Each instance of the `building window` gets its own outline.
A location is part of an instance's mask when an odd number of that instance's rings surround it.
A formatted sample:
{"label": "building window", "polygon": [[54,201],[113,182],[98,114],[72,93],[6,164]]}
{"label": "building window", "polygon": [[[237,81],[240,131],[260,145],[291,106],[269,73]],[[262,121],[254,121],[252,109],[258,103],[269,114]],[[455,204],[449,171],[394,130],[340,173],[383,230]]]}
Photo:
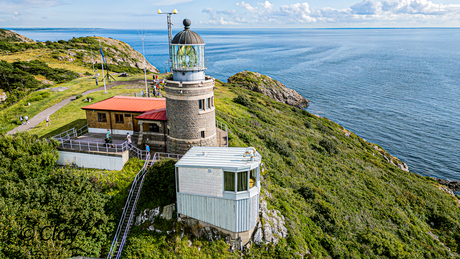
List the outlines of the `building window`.
{"label": "building window", "polygon": [[201,138],[205,138],[205,131],[201,131]]}
{"label": "building window", "polygon": [[106,113],[98,113],[98,122],[107,122]]}
{"label": "building window", "polygon": [[233,172],[224,172],[224,191],[236,192],[235,191],[235,173]]}
{"label": "building window", "polygon": [[158,133],[160,132],[159,127],[158,125],[154,123],[150,123],[149,126],[149,130],[150,132],[154,132]]}
{"label": "building window", "polygon": [[214,107],[214,97],[212,97],[211,100],[211,107]]}
{"label": "building window", "polygon": [[204,100],[205,99],[198,100],[199,102],[199,110],[204,110],[205,109]]}
{"label": "building window", "polygon": [[131,117],[131,114],[124,114],[124,117]]}
{"label": "building window", "polygon": [[115,114],[115,122],[118,123],[124,123],[123,114]]}
{"label": "building window", "polygon": [[257,169],[253,169],[250,171],[249,188],[252,188],[256,186],[257,184]]}
{"label": "building window", "polygon": [[237,175],[237,190],[240,191],[244,191],[248,190],[248,172],[246,171],[242,172],[238,172]]}
{"label": "building window", "polygon": [[210,99],[212,98],[207,98],[206,101],[206,108],[209,109],[211,108],[211,100]]}

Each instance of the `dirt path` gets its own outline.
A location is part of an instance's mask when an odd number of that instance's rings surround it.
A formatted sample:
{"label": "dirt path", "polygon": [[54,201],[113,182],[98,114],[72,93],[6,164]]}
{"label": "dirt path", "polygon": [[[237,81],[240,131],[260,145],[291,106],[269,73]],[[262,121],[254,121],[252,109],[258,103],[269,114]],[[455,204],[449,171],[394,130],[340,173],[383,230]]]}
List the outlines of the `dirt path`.
{"label": "dirt path", "polygon": [[[47,116],[50,116],[61,108],[68,104],[73,100],[75,100],[76,96],[72,96],[50,107],[39,113],[32,118],[29,119],[29,125],[21,125],[6,133],[9,134],[13,134],[18,131],[26,131],[31,129],[37,126],[40,122],[45,120]],[[106,86],[106,89],[110,89],[112,87],[122,85],[130,85],[140,83],[144,83],[144,80],[134,80],[132,81],[116,81]],[[95,92],[104,90],[104,86],[87,91],[81,94],[86,95]],[[148,80],[148,83],[150,84],[153,82]]]}

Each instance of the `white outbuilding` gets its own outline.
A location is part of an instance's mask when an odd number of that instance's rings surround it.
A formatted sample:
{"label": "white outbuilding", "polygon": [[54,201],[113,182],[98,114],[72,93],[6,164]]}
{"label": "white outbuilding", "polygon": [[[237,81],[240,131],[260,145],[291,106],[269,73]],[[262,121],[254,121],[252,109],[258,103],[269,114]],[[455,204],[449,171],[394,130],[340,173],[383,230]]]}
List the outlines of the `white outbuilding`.
{"label": "white outbuilding", "polygon": [[177,212],[180,217],[189,217],[199,220],[202,225],[208,224],[232,234],[234,238],[241,237],[246,240],[251,234],[258,220],[259,208],[260,178],[261,155],[253,148],[225,147],[192,147],[176,164],[176,178]]}

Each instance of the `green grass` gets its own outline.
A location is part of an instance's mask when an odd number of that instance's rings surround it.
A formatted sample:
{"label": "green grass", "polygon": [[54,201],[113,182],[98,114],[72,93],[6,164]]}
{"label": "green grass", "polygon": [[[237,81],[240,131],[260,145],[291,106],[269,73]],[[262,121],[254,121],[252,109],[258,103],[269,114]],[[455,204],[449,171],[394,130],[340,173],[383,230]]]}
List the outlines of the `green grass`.
{"label": "green grass", "polygon": [[[131,85],[123,85],[112,87],[106,95],[103,91],[98,91],[78,99],[74,100],[50,116],[51,124],[50,126],[46,126],[46,122],[44,120],[34,128],[30,130],[31,133],[36,134],[40,137],[48,138],[72,128],[80,128],[87,124],[86,119],[86,112],[80,108],[91,104],[83,101],[88,97],[92,97],[92,103],[94,103],[118,95],[123,95],[134,96],[134,93],[139,92],[144,89],[144,84],[139,84],[134,87]],[[138,78],[139,76],[133,78]]]}
{"label": "green grass", "polygon": [[[47,90],[32,93],[21,101],[0,111],[0,132],[6,132],[20,125],[19,118],[20,115],[27,115],[31,118],[42,111],[68,98],[82,93],[88,90],[94,89],[103,86],[102,75],[99,79],[99,86],[96,86],[94,80],[90,77],[79,78],[67,83],[61,84],[54,87],[69,87],[69,89],[61,92],[54,92]],[[74,100],[70,105],[68,109],[64,107],[67,111],[66,114],[54,115],[54,114],[49,118],[53,121],[56,120],[56,124],[52,123],[50,130],[58,129],[54,126],[57,125],[64,126],[58,123],[61,119],[67,120],[72,119],[69,123],[74,125],[66,128],[71,128],[74,126],[84,125],[87,123],[78,122],[72,123],[77,119],[85,119],[78,111],[71,109],[79,106],[73,106]],[[139,92],[145,88],[139,84],[138,88],[131,88],[124,90],[120,90],[125,86],[120,86],[114,87],[105,94],[105,98],[100,98],[98,97],[103,91],[96,95],[93,93],[88,96],[95,95],[97,101],[103,100],[112,96],[130,93]],[[128,77],[121,77],[115,76],[116,80],[121,82],[144,79],[144,75],[139,74]],[[38,95],[43,91],[48,92],[49,96],[38,101],[32,101],[30,106],[26,105],[28,101]],[[43,122],[36,126],[45,132],[43,133],[33,128],[32,132],[44,137],[49,129],[43,130],[44,122]],[[81,102],[84,98],[82,99],[77,99],[76,102]],[[86,106],[82,104],[80,107]],[[79,117],[72,117],[75,115]]]}
{"label": "green grass", "polygon": [[[258,246],[254,245],[241,256],[246,258],[299,258],[303,255],[312,258],[457,258],[460,245],[460,209],[455,198],[438,189],[438,183],[416,174],[403,171],[386,161],[383,155],[390,156],[386,151],[378,152],[373,144],[348,131],[341,126],[329,120],[272,100],[265,96],[231,85],[224,85],[216,82],[216,117],[230,127],[230,146],[254,146],[262,155],[266,169],[263,175],[262,192],[270,192],[272,197],[266,198],[269,209],[278,209],[286,218],[286,225],[290,235],[275,247],[271,245]],[[241,255],[226,252],[224,243],[218,242],[212,243],[187,235],[181,240],[177,234],[156,233],[136,227],[133,231],[124,254],[132,258],[152,257],[157,258],[163,257],[230,258]],[[239,95],[250,101],[244,105],[236,101]],[[439,237],[440,242],[432,237],[431,233]],[[397,158],[391,157],[392,161],[397,162]]]}
{"label": "green grass", "polygon": [[[247,90],[242,87],[222,84],[216,80],[216,118],[230,127],[229,140],[230,146],[254,146],[262,155],[266,169],[263,174],[262,193],[270,192],[271,196],[267,200],[269,209],[278,209],[286,218],[286,225],[290,235],[277,246],[269,245],[259,247],[254,245],[243,256],[249,258],[299,258],[303,255],[318,258],[456,258],[460,249],[460,210],[455,198],[440,190],[437,183],[419,175],[401,170],[387,161],[383,155],[390,156],[386,151],[376,151],[379,146],[368,142],[326,118],[318,117],[307,112],[272,100],[266,96]],[[132,258],[157,257],[167,257],[232,258],[240,255],[226,252],[227,246],[222,242],[209,242],[186,235],[182,240],[176,234],[154,233],[140,229],[134,229],[125,252]],[[74,124],[83,124],[84,114],[79,108],[87,104],[78,99],[65,107],[52,118],[54,124],[49,127],[37,127],[34,132],[42,136],[49,136]],[[122,209],[124,196],[120,193],[113,196],[117,198],[107,212],[114,215]],[[110,94],[130,93],[140,89],[125,89],[121,86],[112,89]],[[110,97],[101,93],[90,94],[96,101]],[[107,182],[128,182],[107,177]],[[432,237],[431,233],[439,237],[440,242]],[[392,162],[398,162],[397,158],[391,157]],[[236,101],[245,98],[247,102]],[[172,226],[165,221],[164,226]]]}

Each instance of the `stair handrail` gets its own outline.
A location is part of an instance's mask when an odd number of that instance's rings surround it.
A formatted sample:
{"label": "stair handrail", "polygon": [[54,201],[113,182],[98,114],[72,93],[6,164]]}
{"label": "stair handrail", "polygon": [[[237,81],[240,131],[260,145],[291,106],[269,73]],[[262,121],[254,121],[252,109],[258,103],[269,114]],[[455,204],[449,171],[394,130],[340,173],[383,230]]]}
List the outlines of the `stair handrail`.
{"label": "stair handrail", "polygon": [[[130,201],[131,201],[134,191],[137,185],[137,181],[139,178],[141,174],[143,174],[146,169],[148,165],[149,160],[147,158],[142,168],[135,177],[132,184],[128,197],[124,206],[122,215],[119,222],[115,236],[111,245],[107,259],[112,258],[113,254],[115,251],[117,243],[123,224],[124,220],[125,220]],[[149,154],[147,154],[147,157],[149,157]]]}
{"label": "stair handrail", "polygon": [[[133,206],[130,212],[129,218],[121,241],[120,244],[116,258],[116,259],[120,259],[122,251],[130,231],[130,227],[132,223],[133,219],[135,215],[138,199],[139,199],[142,187],[146,174],[150,168],[156,160],[156,157],[157,153],[155,153],[151,161],[150,166],[148,163],[149,158],[146,158],[146,161],[147,165],[144,170],[144,171],[140,177],[142,177],[139,184],[139,188],[134,201]],[[149,155],[146,156],[149,157]]]}
{"label": "stair handrail", "polygon": [[[125,231],[120,242],[116,258],[120,258],[122,250],[127,239],[129,234],[130,229],[136,210],[138,200],[140,196],[142,186],[146,175],[150,168],[156,161],[160,161],[163,158],[170,158],[179,159],[184,155],[179,154],[156,152],[149,162],[150,156],[151,155],[147,153],[145,162],[142,169],[138,173],[134,179],[131,189],[124,207],[122,216],[118,225],[117,230],[110,249],[107,259],[111,259],[115,251],[123,224],[126,217],[126,213],[128,212],[128,208],[135,190],[139,183],[139,189],[134,201],[133,206],[129,214],[128,222],[126,226]],[[166,155],[166,157],[162,157],[161,155]],[[140,183],[137,182],[140,180]]]}

